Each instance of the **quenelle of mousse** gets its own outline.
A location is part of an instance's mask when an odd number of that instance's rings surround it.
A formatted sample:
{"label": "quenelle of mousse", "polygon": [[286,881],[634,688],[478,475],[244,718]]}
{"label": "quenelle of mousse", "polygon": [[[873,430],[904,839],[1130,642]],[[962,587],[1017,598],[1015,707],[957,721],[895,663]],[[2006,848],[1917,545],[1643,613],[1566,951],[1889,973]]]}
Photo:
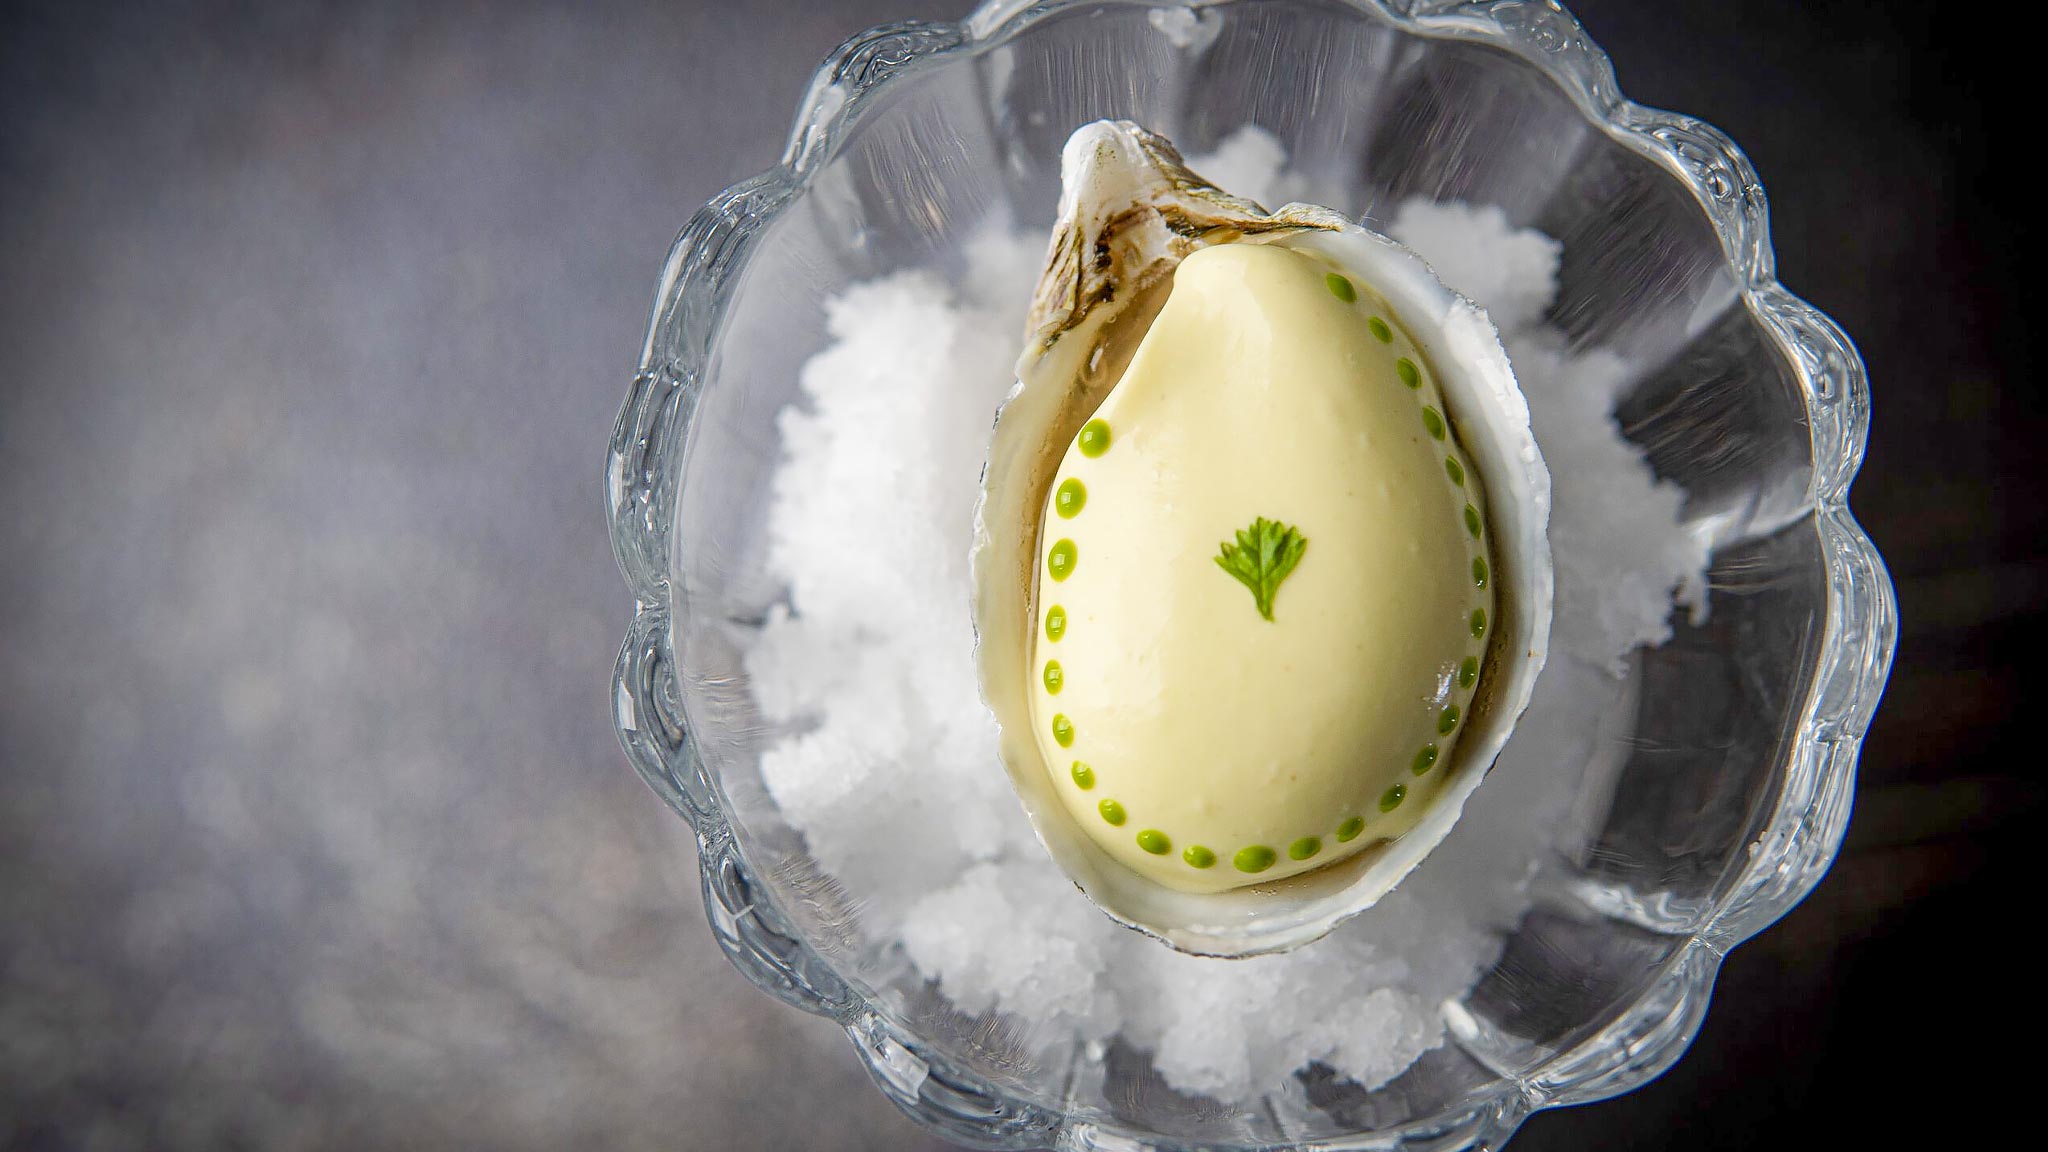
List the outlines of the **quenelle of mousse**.
{"label": "quenelle of mousse", "polygon": [[1177,267],[1168,297],[1118,383],[1066,449],[1042,513],[1033,730],[1071,816],[1116,861],[1176,890],[1211,893],[1315,869],[1407,831],[1438,788],[1484,665],[1493,600],[1479,475],[1447,432],[1443,401],[1420,352],[1382,299],[1317,257],[1273,245],[1233,244],[1197,250]]}

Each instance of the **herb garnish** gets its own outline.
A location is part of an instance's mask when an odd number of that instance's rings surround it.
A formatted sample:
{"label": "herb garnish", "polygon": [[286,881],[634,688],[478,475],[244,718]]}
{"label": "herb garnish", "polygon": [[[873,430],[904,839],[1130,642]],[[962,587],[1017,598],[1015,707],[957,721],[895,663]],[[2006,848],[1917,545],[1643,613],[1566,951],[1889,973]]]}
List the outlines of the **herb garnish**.
{"label": "herb garnish", "polygon": [[1260,615],[1268,621],[1273,621],[1272,604],[1278,588],[1297,566],[1308,542],[1295,527],[1260,517],[1248,529],[1235,531],[1236,543],[1223,543],[1215,563],[1252,592]]}

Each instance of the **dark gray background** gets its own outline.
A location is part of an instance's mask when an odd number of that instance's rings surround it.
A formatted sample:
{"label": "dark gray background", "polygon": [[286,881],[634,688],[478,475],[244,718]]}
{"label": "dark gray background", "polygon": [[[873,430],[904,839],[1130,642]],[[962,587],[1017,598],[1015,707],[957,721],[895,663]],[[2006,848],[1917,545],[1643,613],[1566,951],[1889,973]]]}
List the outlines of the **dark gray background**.
{"label": "dark gray background", "polygon": [[[783,1],[757,4],[7,6],[0,29],[0,1146],[37,1149],[564,1147],[906,1149],[933,1147],[874,1094],[834,1028],[778,1006],[730,973],[705,930],[683,827],[631,776],[609,732],[605,681],[631,605],[608,556],[599,501],[600,460],[667,241],[699,201],[773,161],[810,68],[845,35],[889,18],[959,16],[961,4]],[[1970,1054],[1994,1030],[2030,1026],[2022,956],[1995,932],[2038,798],[2020,713],[2041,684],[2044,513],[2029,455],[2044,429],[2026,320],[2037,313],[2032,209],[1987,117],[2016,87],[1929,4],[1606,3],[1581,6],[1632,95],[1718,122],[1748,148],[1771,191],[1783,279],[1846,323],[1873,368],[1877,426],[1857,505],[1899,576],[1906,631],[1843,858],[1812,900],[1732,958],[1696,1048],[1671,1074],[1628,1099],[1536,1118],[1516,1148],[1792,1146],[1816,1123],[1843,1139],[1953,1129],[1952,1111],[1984,1106],[2000,1064]]]}

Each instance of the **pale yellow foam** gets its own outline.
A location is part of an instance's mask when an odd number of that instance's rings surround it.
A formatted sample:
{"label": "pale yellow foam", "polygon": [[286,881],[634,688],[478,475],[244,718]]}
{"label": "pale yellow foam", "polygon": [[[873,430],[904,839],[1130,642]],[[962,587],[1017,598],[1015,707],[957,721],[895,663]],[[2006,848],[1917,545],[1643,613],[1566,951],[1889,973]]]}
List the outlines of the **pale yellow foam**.
{"label": "pale yellow foam", "polygon": [[[1446,409],[1422,355],[1369,286],[1355,282],[1356,302],[1341,301],[1324,280],[1332,268],[1308,254],[1241,242],[1197,251],[1178,266],[1167,303],[1096,417],[1111,426],[1110,450],[1092,459],[1070,446],[1051,488],[1078,477],[1088,497],[1073,519],[1043,511],[1032,673],[1032,725],[1059,795],[1083,830],[1120,862],[1178,890],[1219,891],[1311,870],[1407,830],[1428,806],[1459,733],[1438,733],[1444,707],[1466,708],[1472,693],[1455,682],[1459,663],[1486,650],[1470,629],[1474,608],[1493,618],[1492,588],[1476,588],[1471,563],[1487,546],[1466,532],[1464,506],[1486,507],[1468,456],[1426,430],[1423,408]],[[1309,542],[1300,564],[1278,589],[1272,622],[1259,616],[1252,593],[1213,562],[1221,544],[1262,516],[1296,526]],[[1233,855],[1251,844],[1271,847],[1277,862],[1256,876],[1233,867]],[[1047,576],[1046,555],[1061,540],[1074,541],[1074,573],[1059,583]],[[1054,604],[1067,614],[1063,638],[1048,642],[1042,624]],[[1149,828],[1171,839],[1166,855],[1144,852],[1136,837]],[[1418,751],[1437,744],[1437,766],[1419,778],[1410,771]],[[1064,749],[1052,737],[1055,714],[1070,717],[1075,739]],[[1182,855],[1191,844],[1212,850],[1216,864],[1197,870]],[[1309,860],[1290,860],[1289,845],[1313,836],[1322,846]],[[1042,668],[1056,658],[1064,676],[1056,697],[1044,687]],[[1128,819],[1112,827],[1098,811],[1104,798],[1120,803]],[[1095,786],[1083,791],[1070,775],[1076,759],[1091,766]],[[1396,376],[1400,356],[1420,367],[1419,390]],[[1363,833],[1341,844],[1336,833],[1352,817],[1364,818]],[[1401,805],[1383,814],[1380,799],[1396,784],[1407,790]],[[1391,325],[1392,343],[1374,338],[1367,321],[1375,315]],[[1461,487],[1446,472],[1447,455],[1467,474]]]}

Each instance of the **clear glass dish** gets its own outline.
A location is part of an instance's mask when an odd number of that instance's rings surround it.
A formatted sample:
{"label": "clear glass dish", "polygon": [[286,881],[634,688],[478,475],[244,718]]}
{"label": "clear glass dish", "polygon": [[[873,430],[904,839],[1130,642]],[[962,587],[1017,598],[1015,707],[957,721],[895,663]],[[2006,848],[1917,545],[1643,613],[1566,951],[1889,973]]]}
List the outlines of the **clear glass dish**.
{"label": "clear glass dish", "polygon": [[[780,166],[722,192],[688,221],[665,263],[645,350],[609,449],[608,498],[616,555],[640,605],[617,667],[614,701],[621,740],[638,771],[696,830],[712,929],[740,972],[779,999],[842,1023],[883,1091],[920,1124],[959,1142],[1011,1149],[1497,1147],[1533,1110],[1627,1092],[1670,1066],[1698,1031],[1721,956],[1801,900],[1831,863],[1847,821],[1857,754],[1892,658],[1895,606],[1883,564],[1845,506],[1863,454],[1869,401],[1861,360],[1837,326],[1775,282],[1762,188],[1740,150],[1710,126],[1623,100],[1605,56],[1561,9],[1517,0],[1288,0],[1191,4],[991,1],[962,23],[889,25],[852,38],[817,71]],[[1567,242],[1553,324],[1647,366],[1617,414],[1660,475],[1685,485],[1687,526],[1712,543],[1711,617],[1637,659],[1635,729],[1615,741],[1617,788],[1585,851],[1539,861],[1541,899],[1470,994],[1443,1007],[1452,1041],[1376,1091],[1309,1070],[1244,1107],[1175,1093],[1137,1050],[1034,1043],[950,1008],[907,965],[880,963],[862,948],[853,911],[805,853],[760,784],[740,640],[778,593],[762,564],[761,518],[779,449],[774,416],[794,395],[798,366],[824,343],[820,300],[849,284],[904,267],[946,265],[991,214],[1049,223],[1061,144],[1075,125],[1108,115],[1140,121],[1198,153],[1246,122],[1265,126],[1348,211],[1418,195],[1492,205]]]}

